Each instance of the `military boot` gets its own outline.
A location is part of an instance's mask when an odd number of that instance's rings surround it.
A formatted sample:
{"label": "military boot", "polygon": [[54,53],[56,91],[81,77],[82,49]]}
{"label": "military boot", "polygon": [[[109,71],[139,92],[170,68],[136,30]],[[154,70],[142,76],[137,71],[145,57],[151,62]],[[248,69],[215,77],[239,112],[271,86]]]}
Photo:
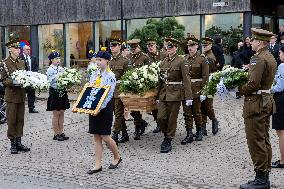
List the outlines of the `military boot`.
{"label": "military boot", "polygon": [[197,129],[195,141],[202,141],[203,138],[202,129],[201,127],[197,127]]}
{"label": "military boot", "polygon": [[26,152],[30,151],[30,148],[29,148],[25,146],[21,143],[21,137],[17,137],[19,138],[16,138],[16,147],[18,151],[21,151]]}
{"label": "military boot", "polygon": [[11,149],[10,147],[11,153],[12,154],[18,154],[17,145],[15,137],[14,139],[10,139],[11,143]]}
{"label": "military boot", "polygon": [[144,120],[142,120],[140,128],[140,135],[143,135],[145,131],[145,129],[148,125],[148,123]]}
{"label": "military boot", "polygon": [[269,173],[264,172],[260,171],[256,171],[256,173],[255,180],[251,181],[247,182],[249,183],[243,184],[239,187],[241,188],[239,189],[270,189]]}
{"label": "military boot", "polygon": [[122,135],[120,139],[119,138],[118,143],[124,143],[128,141],[129,141],[129,137],[126,129],[124,130],[122,130]]}
{"label": "military boot", "polygon": [[206,126],[206,124],[202,124],[202,132],[203,136],[208,136]]}
{"label": "military boot", "polygon": [[116,143],[117,145],[118,143],[118,134],[120,133],[113,131],[112,138]]}
{"label": "military boot", "polygon": [[193,135],[191,127],[190,129],[186,129],[187,133],[186,137],[184,137],[186,138],[182,140],[181,143],[183,145],[185,145],[189,143],[192,143],[194,139],[193,140]]}
{"label": "military boot", "polygon": [[134,140],[140,140],[140,128],[137,124],[135,127],[134,138]]}
{"label": "military boot", "polygon": [[161,129],[158,123],[157,124],[157,125],[155,129],[154,128],[153,133],[157,133],[161,132]]}
{"label": "military boot", "polygon": [[217,119],[215,117],[212,121],[212,132],[214,135],[217,134],[219,129],[218,130],[219,123]]}
{"label": "military boot", "polygon": [[165,137],[164,140],[161,145],[161,148],[160,152],[163,153],[167,153],[171,151],[172,150],[171,141],[173,139]]}

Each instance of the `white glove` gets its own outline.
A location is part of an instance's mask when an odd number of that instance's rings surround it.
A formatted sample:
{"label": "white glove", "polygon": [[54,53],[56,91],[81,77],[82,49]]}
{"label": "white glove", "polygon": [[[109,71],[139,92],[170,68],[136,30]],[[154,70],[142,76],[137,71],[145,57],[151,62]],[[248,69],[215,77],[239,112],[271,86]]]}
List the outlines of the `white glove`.
{"label": "white glove", "polygon": [[156,104],[159,104],[159,100],[156,100]]}
{"label": "white glove", "polygon": [[16,86],[22,86],[15,80],[13,80],[13,85]]}
{"label": "white glove", "polygon": [[237,86],[234,90],[235,92],[239,92],[238,88]]}
{"label": "white glove", "polygon": [[204,95],[200,95],[200,101],[203,102],[207,97]]}
{"label": "white glove", "polygon": [[192,106],[192,104],[193,100],[186,100],[186,106]]}

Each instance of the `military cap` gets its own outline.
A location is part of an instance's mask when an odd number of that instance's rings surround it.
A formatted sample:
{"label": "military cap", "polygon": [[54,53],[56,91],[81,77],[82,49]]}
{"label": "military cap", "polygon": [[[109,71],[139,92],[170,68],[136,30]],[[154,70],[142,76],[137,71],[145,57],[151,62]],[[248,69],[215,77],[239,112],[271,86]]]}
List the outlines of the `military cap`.
{"label": "military cap", "polygon": [[110,44],[121,44],[122,42],[122,40],[121,39],[117,37],[114,37],[110,39]]}
{"label": "military cap", "polygon": [[20,44],[18,36],[15,35],[17,34],[11,33],[9,36],[9,41],[4,45],[7,46],[9,48],[13,47],[16,48],[20,48],[21,47]]}
{"label": "military cap", "polygon": [[174,45],[175,46],[179,45],[180,44],[179,40],[176,39],[172,37],[167,37],[167,39],[166,37],[164,41],[168,42],[168,45],[170,43]]}
{"label": "military cap", "polygon": [[156,42],[158,40],[156,38],[152,37],[148,37],[146,40],[146,42],[151,42],[152,41]]}
{"label": "military cap", "polygon": [[198,45],[199,44],[199,40],[193,36],[192,36],[190,37],[189,37],[185,40],[187,40],[187,45]]}
{"label": "military cap", "polygon": [[52,60],[56,58],[60,57],[60,53],[54,50],[52,50],[52,51],[48,56],[49,60]]}
{"label": "military cap", "polygon": [[130,39],[132,40],[128,40],[127,43],[128,45],[129,43],[130,47],[132,47],[133,48],[138,46],[141,41],[140,39]]}
{"label": "military cap", "polygon": [[255,39],[263,41],[269,41],[272,36],[273,36],[275,35],[271,32],[266,30],[254,28],[251,28],[252,34],[252,38]]}
{"label": "military cap", "polygon": [[213,43],[214,41],[214,40],[208,37],[203,37],[205,38],[201,38],[201,44],[204,45],[209,45]]}

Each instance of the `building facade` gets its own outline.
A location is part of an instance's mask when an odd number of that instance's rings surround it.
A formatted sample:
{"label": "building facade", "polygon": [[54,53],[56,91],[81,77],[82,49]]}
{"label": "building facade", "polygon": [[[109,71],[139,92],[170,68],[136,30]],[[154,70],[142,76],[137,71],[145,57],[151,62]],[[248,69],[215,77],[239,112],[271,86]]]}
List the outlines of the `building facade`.
{"label": "building facade", "polygon": [[[185,25],[185,33],[189,33],[199,37],[203,37],[206,30],[214,26],[220,27],[225,30],[231,27],[235,28],[241,25],[243,29],[243,36],[249,36],[251,27],[263,28],[277,33],[280,26],[284,24],[284,7],[284,3],[279,0],[271,0],[267,4],[254,0],[165,0],[161,1],[153,0],[106,0],[102,1],[86,0],[62,0],[58,1],[48,0],[12,0],[6,1],[2,0],[0,6],[2,11],[0,12],[1,40],[2,44],[7,42],[9,32],[17,32],[22,39],[30,42],[32,49],[32,55],[39,57],[39,62],[41,67],[48,65],[47,55],[53,49],[59,50],[63,56],[66,66],[70,66],[70,57],[78,61],[86,59],[87,52],[91,48],[98,50],[100,46],[104,46],[108,44],[108,39],[114,36],[120,36],[125,40],[136,28],[140,28],[145,25],[148,18],[153,18],[160,19],[174,16],[180,24]],[[7,54],[7,49],[2,45],[1,56],[3,59]]]}

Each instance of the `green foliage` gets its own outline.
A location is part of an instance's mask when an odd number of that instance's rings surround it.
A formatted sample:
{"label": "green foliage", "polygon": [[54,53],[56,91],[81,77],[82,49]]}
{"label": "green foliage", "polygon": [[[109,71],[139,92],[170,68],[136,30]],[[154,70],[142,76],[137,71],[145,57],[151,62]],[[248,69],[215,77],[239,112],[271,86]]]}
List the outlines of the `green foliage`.
{"label": "green foliage", "polygon": [[243,40],[243,32],[242,25],[240,25],[236,28],[234,28],[231,26],[229,30],[222,30],[220,27],[214,26],[205,31],[205,36],[215,39],[214,38],[217,36],[222,36],[223,42],[223,46],[225,49],[225,54],[231,54],[235,51],[237,50],[237,43]]}
{"label": "green foliage", "polygon": [[140,29],[136,29],[129,37],[129,39],[137,38],[141,39],[141,46],[144,51],[146,51],[147,47],[146,46],[146,40],[149,38],[156,39],[159,47],[163,47],[163,42],[164,38],[171,36],[183,42],[184,40],[185,27],[177,22],[177,20],[173,17],[166,17],[168,18],[160,19],[161,20],[153,19],[148,19],[145,26]]}
{"label": "green foliage", "polygon": [[52,50],[58,51],[60,53],[61,57],[64,57],[64,50],[63,35],[63,31],[61,30],[58,31],[54,31],[54,33],[52,35],[52,39],[46,38],[42,45],[44,45],[43,46],[45,57],[47,57]]}

